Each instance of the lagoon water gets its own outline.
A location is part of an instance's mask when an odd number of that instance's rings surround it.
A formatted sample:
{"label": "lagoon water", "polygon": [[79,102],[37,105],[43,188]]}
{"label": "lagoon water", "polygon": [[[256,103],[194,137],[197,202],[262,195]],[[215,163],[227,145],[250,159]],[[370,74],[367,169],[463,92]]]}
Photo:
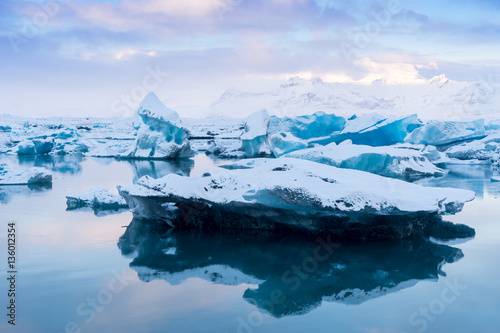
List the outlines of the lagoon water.
{"label": "lagoon water", "polygon": [[[0,266],[2,277],[7,275],[6,241],[7,223],[15,220],[17,227],[17,315],[15,328],[8,324],[4,313],[0,325],[0,332],[322,332],[394,333],[399,332],[498,332],[500,325],[500,220],[500,183],[489,181],[495,173],[489,166],[450,166],[447,176],[416,182],[428,186],[445,186],[469,189],[478,193],[475,201],[466,204],[462,213],[444,218],[452,222],[466,224],[476,229],[475,238],[444,243],[426,240],[409,240],[394,242],[337,243],[299,235],[280,235],[249,232],[206,233],[171,230],[165,223],[148,223],[132,219],[131,212],[100,213],[89,210],[66,211],[65,195],[84,192],[92,187],[105,187],[116,193],[116,184],[131,184],[144,175],[159,177],[171,172],[189,176],[197,176],[223,162],[199,154],[193,161],[171,162],[126,161],[75,157],[45,157],[20,159],[14,156],[0,156],[0,163],[8,163],[17,169],[43,165],[54,172],[52,187],[0,186],[1,248]],[[8,284],[5,277],[0,284],[2,311],[6,313]]]}

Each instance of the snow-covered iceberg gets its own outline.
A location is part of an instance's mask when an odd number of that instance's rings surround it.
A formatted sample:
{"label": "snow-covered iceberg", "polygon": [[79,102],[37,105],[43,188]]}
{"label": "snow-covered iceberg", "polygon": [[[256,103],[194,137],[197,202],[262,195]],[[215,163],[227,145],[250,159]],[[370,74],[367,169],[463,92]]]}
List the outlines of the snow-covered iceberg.
{"label": "snow-covered iceberg", "polygon": [[129,151],[118,157],[124,158],[147,159],[159,159],[186,158],[194,156],[194,152],[191,148],[186,131],[182,126],[178,114],[164,105],[152,91],[145,97],[137,111],[142,120],[142,123],[138,131],[136,140]]}
{"label": "snow-covered iceberg", "polygon": [[356,170],[342,169],[309,161],[289,158],[260,159],[254,168],[237,170],[216,170],[207,172],[201,177],[193,178],[171,175],[158,179],[143,176],[136,185],[118,186],[119,192],[127,201],[135,216],[147,218],[167,219],[171,224],[179,227],[206,228],[272,229],[289,228],[319,232],[324,231],[344,233],[354,228],[364,237],[369,234],[374,237],[399,238],[406,237],[420,230],[414,224],[426,224],[422,219],[438,214],[452,214],[460,211],[466,201],[474,200],[475,192],[444,188],[429,188]]}
{"label": "snow-covered iceberg", "polygon": [[251,157],[266,156],[271,154],[268,142],[269,113],[265,110],[261,110],[252,114],[246,118],[244,126],[244,132],[241,136],[241,149],[247,158]]}
{"label": "snow-covered iceberg", "polygon": [[124,198],[119,195],[112,194],[108,192],[107,188],[93,188],[82,194],[75,194],[66,196],[67,202],[66,202],[68,210],[73,210],[85,207],[89,207],[95,210],[118,210],[122,208],[127,208],[128,206]]}
{"label": "snow-covered iceberg", "polygon": [[440,146],[454,143],[472,139],[478,139],[486,136],[485,122],[484,118],[472,121],[430,121],[423,126],[416,129],[406,137],[405,141],[415,144],[423,144],[427,145]]}
{"label": "snow-covered iceberg", "polygon": [[22,185],[35,184],[52,183],[52,176],[50,172],[45,168],[34,167],[23,171],[12,169],[9,165],[5,164],[0,164],[0,185]]}
{"label": "snow-covered iceberg", "polygon": [[455,145],[451,147],[445,151],[448,157],[457,159],[462,160],[471,160],[475,159],[480,160],[493,160],[498,159],[498,156],[500,156],[500,133],[495,133],[497,134],[492,134],[482,139]]}
{"label": "snow-covered iceberg", "polygon": [[300,150],[289,153],[282,157],[289,157],[312,161],[341,168],[360,170],[388,177],[396,178],[413,179],[429,176],[442,176],[445,172],[433,164],[417,150],[392,147],[374,147],[362,145],[353,145],[351,142],[347,141],[337,145],[333,143],[325,146]]}

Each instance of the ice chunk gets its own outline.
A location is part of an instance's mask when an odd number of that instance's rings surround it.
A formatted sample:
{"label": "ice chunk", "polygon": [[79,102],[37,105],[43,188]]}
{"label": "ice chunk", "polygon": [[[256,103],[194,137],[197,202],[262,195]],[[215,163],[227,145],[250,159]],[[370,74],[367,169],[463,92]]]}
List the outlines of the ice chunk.
{"label": "ice chunk", "polygon": [[[156,180],[149,177],[142,177],[136,185],[118,186],[119,191],[138,217],[169,219],[172,224],[180,227],[203,228],[248,228],[265,229],[296,228],[315,232],[343,228],[352,221],[370,228],[383,225],[392,231],[386,236],[399,238],[412,232],[408,227],[416,223],[425,223],[425,218],[443,213],[452,214],[461,210],[465,202],[473,200],[475,196],[474,192],[447,188],[429,188],[356,170],[343,169],[309,161],[289,158],[259,159],[254,168],[238,170],[213,170],[197,178],[184,177],[172,174]],[[172,204],[178,208],[172,210]]]}
{"label": "ice chunk", "polygon": [[421,127],[416,129],[407,136],[405,140],[410,143],[440,146],[472,139],[478,139],[486,136],[485,127],[485,119],[479,119],[472,121],[431,121]]}
{"label": "ice chunk", "polygon": [[294,136],[290,133],[280,133],[271,135],[270,139],[270,143],[272,151],[275,157],[279,157],[287,153],[298,150],[307,148],[308,143]]}
{"label": "ice chunk", "polygon": [[492,182],[500,182],[500,177],[498,176],[493,176],[491,179]]}
{"label": "ice chunk", "polygon": [[334,142],[339,143],[346,140],[351,140],[354,144],[374,146],[386,146],[404,142],[406,135],[422,124],[418,120],[417,114],[399,118],[385,118],[377,114],[370,114],[365,116],[350,118],[342,132],[334,136]]}
{"label": "ice chunk", "polygon": [[486,130],[491,131],[500,131],[500,119],[494,119],[496,120],[491,120],[485,125]]}
{"label": "ice chunk", "polygon": [[449,162],[450,160],[446,154],[442,152],[441,152],[434,146],[428,145],[430,146],[425,146],[425,147],[422,151],[422,155],[426,157],[431,163],[436,164],[441,164]]}
{"label": "ice chunk", "polygon": [[462,160],[471,160],[475,159],[480,160],[490,160],[498,158],[500,154],[500,134],[496,133],[488,136],[480,140],[477,140],[453,146],[446,150],[445,152],[450,158],[454,158]]}
{"label": "ice chunk", "polygon": [[17,155],[38,155],[47,154],[51,152],[54,146],[54,138],[47,138],[45,139],[34,139],[30,140],[28,139],[24,140],[17,145]]}
{"label": "ice chunk", "polygon": [[442,176],[444,173],[419,152],[411,149],[398,148],[394,147],[374,147],[362,145],[354,145],[349,142],[345,142],[338,145],[333,143],[323,147],[310,148],[297,151],[284,155],[284,157],[298,158],[347,169],[353,169],[360,170],[388,177],[410,179],[415,179],[428,176]]}
{"label": "ice chunk", "polygon": [[241,136],[241,149],[244,153],[246,157],[266,156],[271,154],[268,142],[269,113],[265,110],[261,110],[252,114],[246,118],[244,126],[244,132]]}
{"label": "ice chunk", "polygon": [[124,198],[119,195],[115,195],[108,192],[107,188],[93,188],[82,194],[75,194],[66,196],[67,200],[67,206],[68,210],[72,210],[84,207],[89,207],[93,209],[115,210],[128,207]]}
{"label": "ice chunk", "polygon": [[6,164],[0,164],[0,185],[25,185],[29,184],[52,183],[52,176],[49,171],[45,168],[34,167],[23,171],[20,171],[12,169]]}
{"label": "ice chunk", "polygon": [[270,133],[276,134],[283,132],[288,132],[300,139],[307,140],[313,138],[331,136],[333,133],[341,131],[346,123],[345,118],[337,116],[334,114],[327,114],[321,111],[310,115],[305,115],[291,118],[287,117],[282,118],[272,117],[270,123]]}
{"label": "ice chunk", "polygon": [[194,151],[191,149],[185,129],[181,125],[180,118],[176,112],[166,107],[158,98],[154,93],[149,93],[142,102],[137,112],[141,117],[143,123],[138,131],[137,138],[132,147],[129,151],[121,155],[122,158],[151,159],[186,158],[194,156]]}

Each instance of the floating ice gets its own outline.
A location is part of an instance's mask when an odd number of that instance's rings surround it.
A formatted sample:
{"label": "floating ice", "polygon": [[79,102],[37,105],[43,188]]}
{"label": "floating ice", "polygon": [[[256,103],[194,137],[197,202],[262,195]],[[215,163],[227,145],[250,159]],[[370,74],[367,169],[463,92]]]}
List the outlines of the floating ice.
{"label": "floating ice", "polygon": [[16,170],[12,169],[6,164],[0,164],[0,185],[24,185],[31,184],[52,183],[52,176],[49,171],[45,168],[34,167],[23,171]]}
{"label": "floating ice", "polygon": [[17,145],[17,155],[38,155],[47,154],[51,152],[54,146],[54,138],[47,138],[45,139],[36,139],[30,140],[28,139],[24,140]]}
{"label": "floating ice", "polygon": [[338,134],[334,136],[334,142],[339,143],[346,140],[351,140],[354,144],[374,146],[386,146],[404,142],[406,135],[421,125],[416,114],[404,117],[396,118],[386,118],[376,114],[369,114],[363,116],[350,118],[347,122],[345,128]]}
{"label": "floating ice", "polygon": [[82,194],[75,194],[66,196],[67,200],[67,206],[68,210],[72,210],[84,207],[89,207],[93,209],[115,210],[128,207],[124,198],[120,196],[109,193],[107,189],[103,188],[93,188]]}
{"label": "floating ice", "polygon": [[411,143],[439,146],[467,140],[481,138],[486,136],[484,119],[477,120],[460,122],[462,121],[431,121],[421,127],[416,129],[407,136],[405,140]]}
{"label": "floating ice", "polygon": [[246,157],[266,156],[271,154],[268,142],[269,113],[265,110],[261,110],[252,114],[246,118],[244,126],[244,132],[241,136],[241,149],[244,153]]}
{"label": "floating ice", "polygon": [[410,227],[415,223],[426,223],[418,219],[445,213],[452,214],[460,211],[466,201],[474,200],[475,192],[445,188],[429,188],[356,170],[342,169],[309,161],[289,158],[259,159],[254,168],[239,170],[216,170],[205,173],[202,177],[194,178],[171,175],[155,180],[149,177],[142,177],[136,185],[118,186],[119,191],[138,217],[167,219],[174,225],[181,227],[204,228],[274,229],[285,228],[296,228],[315,232],[327,230],[344,230],[350,226],[363,226],[367,228],[383,226],[380,237],[399,238],[408,236],[418,229]]}
{"label": "floating ice", "polygon": [[347,169],[354,169],[368,172],[388,177],[398,178],[413,179],[429,176],[441,176],[444,174],[442,170],[434,165],[429,160],[416,150],[392,147],[374,147],[362,145],[354,145],[348,141],[337,145],[333,143],[323,147],[310,148],[297,151],[284,155],[284,157],[298,158]]}
{"label": "floating ice", "polygon": [[290,133],[285,133],[281,132],[283,133],[275,134],[271,135],[270,140],[269,138],[271,148],[273,153],[275,157],[279,157],[287,153],[298,150],[307,148],[308,143],[294,136]]}
{"label": "floating ice", "polygon": [[345,118],[337,116],[334,114],[327,114],[321,111],[313,114],[294,117],[286,117],[282,118],[272,117],[269,126],[270,133],[277,134],[275,133],[289,132],[294,136],[303,140],[308,140],[312,138],[324,137],[331,136],[333,133],[341,131],[346,123]]}
{"label": "floating ice", "polygon": [[480,160],[489,160],[498,158],[500,155],[500,134],[496,133],[488,136],[480,140],[477,140],[453,146],[446,150],[445,152],[450,158],[454,158],[462,160],[471,160],[475,159]]}
{"label": "floating ice", "polygon": [[190,146],[185,129],[181,125],[180,118],[176,112],[166,107],[158,98],[155,94],[151,92],[143,100],[137,112],[142,119],[142,123],[138,131],[137,138],[130,151],[119,156],[123,158],[152,159],[186,158],[194,156],[194,152]]}
{"label": "floating ice", "polygon": [[500,176],[493,176],[492,178],[491,176],[491,181],[494,182],[500,182]]}

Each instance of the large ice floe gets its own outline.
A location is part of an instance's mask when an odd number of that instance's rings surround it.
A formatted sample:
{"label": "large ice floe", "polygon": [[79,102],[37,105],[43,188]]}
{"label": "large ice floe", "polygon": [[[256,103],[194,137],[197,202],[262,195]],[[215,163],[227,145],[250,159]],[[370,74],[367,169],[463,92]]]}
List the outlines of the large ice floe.
{"label": "large ice floe", "polygon": [[416,129],[407,136],[406,141],[411,143],[437,146],[441,146],[459,142],[472,139],[479,139],[486,136],[485,122],[484,118],[472,121],[430,121],[423,126]]}
{"label": "large ice floe", "polygon": [[0,164],[0,185],[18,185],[39,184],[52,183],[52,174],[45,168],[35,167],[22,171],[12,169],[9,165],[5,164]]}
{"label": "large ice floe", "polygon": [[474,200],[475,192],[445,188],[429,188],[356,170],[342,169],[310,161],[288,158],[273,159],[257,159],[254,168],[235,170],[214,170],[194,179],[171,174],[157,180],[147,177],[140,178],[136,185],[118,186],[119,191],[137,217],[162,219],[174,226],[191,228],[284,229],[306,230],[314,232],[326,231],[368,238],[401,238],[416,234],[434,217],[440,214],[452,214],[460,211],[466,201]]}
{"label": "large ice floe", "polygon": [[334,143],[324,146],[295,151],[282,156],[312,161],[341,168],[361,170],[380,175],[394,178],[415,179],[428,176],[442,176],[444,172],[429,161],[421,152],[411,149],[398,148],[393,146],[385,147],[374,147],[362,145],[354,145],[350,141],[346,141],[338,145]]}
{"label": "large ice floe", "polygon": [[187,158],[194,156],[194,152],[191,148],[186,131],[183,127],[177,113],[164,105],[152,91],[145,97],[137,111],[142,120],[142,123],[138,131],[137,138],[129,151],[118,156],[122,158],[151,159]]}

